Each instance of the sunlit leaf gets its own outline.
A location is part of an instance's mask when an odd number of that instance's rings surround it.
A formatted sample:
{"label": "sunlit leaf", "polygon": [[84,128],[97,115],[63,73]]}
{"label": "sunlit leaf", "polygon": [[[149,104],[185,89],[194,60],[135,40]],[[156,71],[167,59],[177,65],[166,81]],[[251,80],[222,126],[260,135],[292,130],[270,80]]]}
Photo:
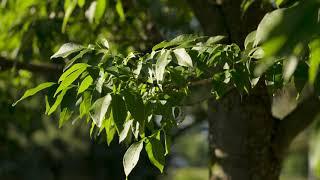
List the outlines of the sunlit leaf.
{"label": "sunlit leaf", "polygon": [[105,12],[106,7],[108,2],[108,0],[97,0],[97,2],[95,10],[95,16],[94,16],[96,23],[99,23]]}
{"label": "sunlit leaf", "polygon": [[63,44],[60,48],[55,54],[50,57],[51,59],[60,57],[65,58],[71,54],[82,50],[84,47],[80,45],[72,43],[65,43],[67,44]]}
{"label": "sunlit leaf", "polygon": [[124,127],[120,133],[119,136],[119,143],[120,143],[125,140],[126,136],[127,138],[128,133],[131,128],[133,121],[134,120],[129,120],[125,122],[123,126]]}
{"label": "sunlit leaf", "polygon": [[66,88],[74,82],[86,69],[86,67],[81,67],[83,68],[77,69],[77,70],[73,72],[63,80],[57,89],[54,95],[55,96],[61,91]]}
{"label": "sunlit leaf", "polygon": [[26,98],[34,95],[40,91],[49,87],[53,86],[56,83],[50,82],[46,82],[44,83],[43,83],[34,88],[27,90],[24,94],[19,100],[12,104],[12,106],[15,106],[17,103]]}
{"label": "sunlit leaf", "polygon": [[95,101],[91,108],[92,112],[90,114],[91,118],[92,118],[96,125],[96,126],[100,128],[102,124],[109,107],[112,99],[110,94],[107,94],[107,95]]}
{"label": "sunlit leaf", "polygon": [[173,50],[174,53],[176,58],[177,58],[178,63],[180,66],[193,67],[193,65],[192,60],[190,56],[186,51],[184,48],[181,48]]}
{"label": "sunlit leaf", "polygon": [[170,53],[170,51],[168,50],[162,50],[160,56],[157,60],[155,67],[155,77],[158,82],[163,81],[166,65],[167,66],[171,60],[168,57]]}
{"label": "sunlit leaf", "polygon": [[164,157],[165,151],[160,141],[161,140],[159,140],[155,138],[149,138],[148,141],[145,146],[146,151],[148,155],[149,159],[153,165],[157,167],[160,171],[161,172],[163,172],[163,170],[165,162],[165,155]]}
{"label": "sunlit leaf", "polygon": [[139,159],[140,153],[143,147],[143,141],[138,141],[140,142],[133,143],[127,150],[123,158],[123,164],[126,177],[127,176],[129,175],[132,170],[136,165]]}
{"label": "sunlit leaf", "polygon": [[61,93],[57,96],[56,100],[50,109],[48,113],[48,115],[52,114],[58,107],[61,103],[63,99],[63,98],[66,93],[68,89],[68,88],[64,89],[63,89]]}
{"label": "sunlit leaf", "polygon": [[318,38],[316,39],[315,39],[309,44],[310,50],[310,54],[309,61],[310,65],[309,72],[309,81],[312,85],[313,84],[315,80],[318,73],[319,66],[320,62],[320,39]]}
{"label": "sunlit leaf", "polygon": [[89,74],[81,83],[79,87],[77,95],[78,94],[79,94],[83,92],[88,89],[88,86],[89,88],[91,84],[92,86],[93,80],[93,79]]}
{"label": "sunlit leaf", "polygon": [[125,16],[121,0],[117,0],[116,7],[116,11],[118,14],[120,18],[120,22],[121,20],[122,22],[125,21]]}

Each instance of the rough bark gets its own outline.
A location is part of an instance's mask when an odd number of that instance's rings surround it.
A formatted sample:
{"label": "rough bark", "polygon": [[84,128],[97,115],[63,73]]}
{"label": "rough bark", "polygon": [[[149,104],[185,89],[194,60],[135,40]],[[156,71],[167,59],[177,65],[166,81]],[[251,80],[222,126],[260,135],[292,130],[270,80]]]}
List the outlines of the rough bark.
{"label": "rough bark", "polygon": [[211,155],[211,179],[235,179],[239,180],[262,179],[277,179],[280,173],[281,165],[281,157],[277,155],[272,145],[273,137],[273,128],[277,122],[271,115],[270,99],[264,86],[261,84],[249,95],[239,96],[236,90],[231,92],[219,102],[211,101],[209,111],[209,139]]}
{"label": "rough bark", "polygon": [[[289,115],[281,121],[272,117],[271,110],[271,98],[268,94],[266,88],[261,81],[259,85],[248,95],[241,96],[236,90],[231,91],[222,99],[217,102],[213,100],[209,101],[208,108],[209,132],[209,151],[211,156],[210,171],[210,179],[262,180],[260,179],[273,180],[279,179],[282,163],[285,153],[294,137],[311,123],[316,115],[316,106],[320,104],[318,100],[314,98],[306,101],[301,104]],[[267,11],[272,9],[269,7],[260,8],[260,2],[256,0],[243,17],[240,8],[241,0],[196,0],[198,1],[187,0],[207,35],[227,35],[229,43],[236,43],[241,47],[247,34],[256,29],[259,23]],[[311,116],[302,118],[306,112]]]}

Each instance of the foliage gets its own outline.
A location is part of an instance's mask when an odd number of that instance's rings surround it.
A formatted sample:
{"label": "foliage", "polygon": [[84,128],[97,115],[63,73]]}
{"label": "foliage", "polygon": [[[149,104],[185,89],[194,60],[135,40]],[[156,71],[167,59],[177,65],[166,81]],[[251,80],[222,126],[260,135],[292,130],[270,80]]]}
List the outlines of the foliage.
{"label": "foliage", "polygon": [[[218,36],[214,37],[206,37],[191,35],[181,35],[169,41],[164,41],[154,46],[151,51],[141,53],[132,51],[124,55],[113,49],[112,44],[105,39],[101,39],[94,45],[83,46],[69,43],[64,44],[51,58],[66,58],[66,68],[56,84],[43,85],[34,89],[27,91],[21,100],[47,87],[48,91],[46,98],[46,113],[49,115],[60,109],[59,127],[72,118],[85,119],[91,126],[90,135],[99,135],[105,131],[109,145],[117,133],[120,142],[133,142],[124,156],[123,162],[126,176],[127,177],[138,161],[140,153],[144,147],[151,162],[162,172],[165,164],[165,157],[169,151],[168,143],[171,130],[177,126],[184,100],[190,95],[194,87],[201,81],[206,80],[211,87],[212,95],[218,99],[225,95],[230,90],[236,88],[241,94],[247,93],[258,84],[265,84],[273,92],[289,82],[295,81],[296,88],[300,90],[308,83],[315,83],[318,69],[319,44],[317,39],[319,27],[317,16],[320,1],[309,1],[284,9],[278,9],[266,15],[255,32],[249,34],[245,42],[245,49],[241,50],[237,44],[223,44],[219,43],[222,38]],[[88,10],[88,20],[92,23],[99,23],[107,4],[101,1],[94,1]],[[77,6],[84,7],[83,1],[68,0],[64,5],[65,12],[62,25],[62,31],[65,32],[71,15]],[[115,5],[120,22],[124,21],[126,17],[123,10],[121,1],[117,1]],[[286,19],[297,19],[295,23]],[[310,45],[309,53],[304,50]],[[91,58],[82,58],[86,54]],[[283,1],[277,1],[278,5]],[[298,35],[294,34],[298,30]]]}

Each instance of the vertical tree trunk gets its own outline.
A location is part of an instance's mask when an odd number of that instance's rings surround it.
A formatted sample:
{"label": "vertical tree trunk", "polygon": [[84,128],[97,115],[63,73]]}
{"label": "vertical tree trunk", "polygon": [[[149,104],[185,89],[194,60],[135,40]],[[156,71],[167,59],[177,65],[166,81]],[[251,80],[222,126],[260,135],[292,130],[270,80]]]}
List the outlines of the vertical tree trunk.
{"label": "vertical tree trunk", "polygon": [[273,144],[273,137],[276,120],[271,116],[270,99],[264,86],[259,85],[251,95],[239,96],[239,93],[235,90],[229,93],[225,98],[218,102],[212,101],[209,102],[209,144],[211,156],[210,177],[211,180],[220,179],[253,180],[269,180],[278,179],[281,167],[281,156],[274,151]]}
{"label": "vertical tree trunk", "polygon": [[[217,102],[213,100],[209,102],[208,106],[209,134],[209,151],[211,156],[210,169],[210,179],[262,180],[278,180],[280,173],[282,160],[287,149],[294,137],[311,123],[317,113],[316,107],[320,105],[317,97],[311,97],[294,110],[291,114],[281,121],[272,117],[271,110],[271,98],[269,95],[262,79],[260,82],[250,94],[241,96],[236,90],[230,92],[222,99]],[[199,21],[204,31],[208,35],[227,35],[229,43],[236,43],[242,48],[246,35],[257,28],[258,24],[266,13],[272,10],[271,6],[261,8],[261,0],[255,0],[243,16],[240,8],[242,0],[187,0]],[[308,114],[307,118],[304,116]]]}

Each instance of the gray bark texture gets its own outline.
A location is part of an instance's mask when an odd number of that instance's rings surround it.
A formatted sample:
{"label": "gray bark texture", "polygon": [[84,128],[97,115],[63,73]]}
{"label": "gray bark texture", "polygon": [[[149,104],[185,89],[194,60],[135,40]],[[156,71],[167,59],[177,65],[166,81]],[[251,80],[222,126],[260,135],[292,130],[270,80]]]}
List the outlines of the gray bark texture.
{"label": "gray bark texture", "polygon": [[[232,90],[219,101],[210,100],[208,104],[209,135],[210,169],[210,180],[220,179],[225,180],[275,180],[279,179],[281,169],[282,161],[290,144],[296,135],[305,129],[313,120],[317,114],[317,108],[320,104],[317,97],[311,96],[299,104],[295,110],[294,110],[282,120],[277,119],[272,116],[271,110],[272,98],[267,91],[262,79],[260,82],[249,95],[241,95],[237,90]],[[261,2],[258,0],[254,2],[243,16],[240,7],[242,1],[238,0],[186,0],[193,10],[195,15],[198,19],[206,35],[226,35],[228,38],[228,43],[237,43],[241,48],[247,34],[256,29],[259,23],[265,14],[273,8],[269,7],[261,7]]]}

